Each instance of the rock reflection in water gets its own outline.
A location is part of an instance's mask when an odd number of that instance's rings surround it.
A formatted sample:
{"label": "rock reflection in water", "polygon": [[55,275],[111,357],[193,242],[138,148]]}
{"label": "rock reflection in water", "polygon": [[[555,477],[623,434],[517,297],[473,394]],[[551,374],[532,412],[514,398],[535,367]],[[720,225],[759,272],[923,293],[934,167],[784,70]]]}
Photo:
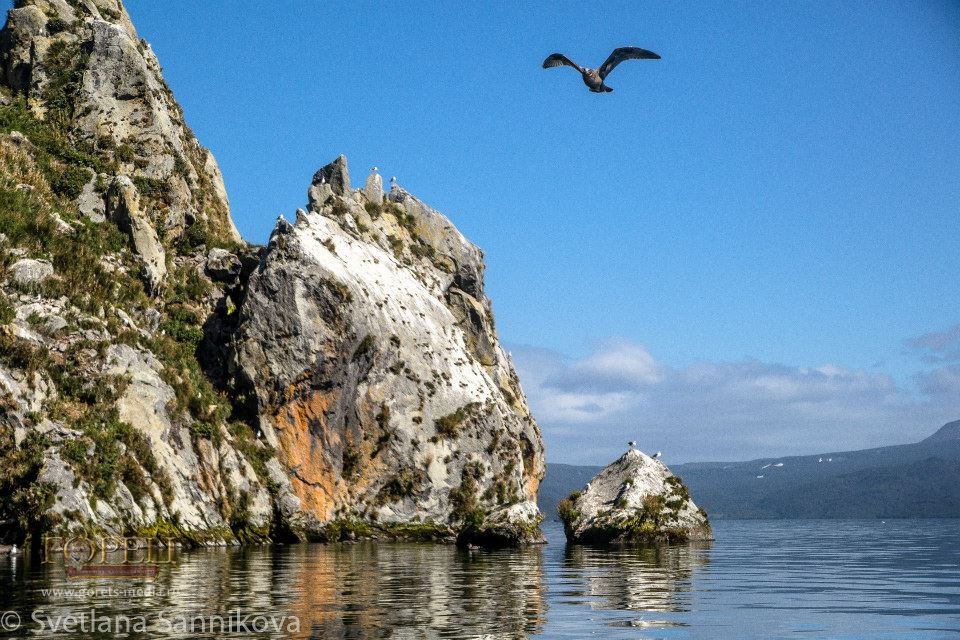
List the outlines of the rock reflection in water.
{"label": "rock reflection in water", "polygon": [[[542,547],[470,553],[448,545],[358,543],[330,545],[304,545],[198,550],[179,553],[174,564],[162,567],[156,580],[67,580],[62,562],[44,564],[28,559],[0,575],[0,586],[8,595],[4,603],[29,620],[34,611],[46,618],[94,614],[98,617],[143,616],[152,624],[147,634],[130,633],[129,638],[151,637],[161,629],[162,621],[216,615],[228,620],[236,613],[299,618],[300,632],[282,636],[301,639],[428,638],[472,638],[485,635],[500,638],[525,638],[540,631],[546,614]],[[182,634],[174,633],[164,637],[219,638],[218,632]],[[149,594],[106,593],[104,589],[146,588]],[[230,633],[231,637],[272,637],[268,634],[248,635]],[[60,631],[57,637],[86,637]],[[48,628],[39,637],[54,637]],[[80,594],[66,594],[64,590],[83,590]]]}
{"label": "rock reflection in water", "polygon": [[441,638],[474,637],[485,634],[506,638],[523,638],[538,632],[546,613],[541,547],[472,553],[441,545],[387,544],[360,543],[355,545],[303,546],[291,548],[276,571],[282,578],[276,586],[290,593],[289,610],[300,618],[302,627],[301,638]]}
{"label": "rock reflection in water", "polygon": [[679,545],[630,548],[601,548],[585,546],[568,546],[565,551],[564,564],[565,594],[596,609],[603,609],[660,612],[682,612],[690,610],[692,597],[692,580],[694,571],[708,566],[710,542]]}

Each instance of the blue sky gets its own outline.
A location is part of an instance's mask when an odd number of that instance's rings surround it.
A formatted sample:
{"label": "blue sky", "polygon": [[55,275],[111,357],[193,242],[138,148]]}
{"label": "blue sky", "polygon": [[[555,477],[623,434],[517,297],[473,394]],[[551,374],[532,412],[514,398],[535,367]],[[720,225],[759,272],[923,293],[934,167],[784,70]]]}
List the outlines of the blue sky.
{"label": "blue sky", "polygon": [[[488,282],[502,339],[513,349],[555,461],[604,461],[643,422],[643,436],[676,447],[681,459],[812,450],[912,440],[934,429],[942,418],[960,417],[960,384],[929,382],[960,372],[951,349],[931,350],[920,336],[949,334],[960,318],[960,6],[947,0],[914,2],[519,3],[354,3],[126,1],[139,33],[151,42],[193,129],[220,161],[238,227],[248,240],[264,242],[277,215],[301,206],[312,171],[344,152],[358,181],[373,164],[450,217],[487,254]],[[873,381],[880,396],[863,398],[841,384],[820,412],[808,413],[809,397],[796,396],[797,415],[775,403],[760,413],[783,414],[776,423],[731,409],[740,396],[717,396],[725,419],[713,422],[716,443],[736,432],[739,445],[728,453],[697,443],[695,425],[714,416],[714,404],[697,415],[663,410],[685,394],[703,399],[697,384],[680,385],[703,366],[725,367],[721,376],[782,375],[824,391],[824,381]],[[608,78],[613,94],[590,94],[572,69],[539,69],[545,55],[560,50],[584,65],[598,66],[613,47],[630,44],[656,50],[663,60],[626,62]],[[586,378],[596,362],[627,362],[619,373],[647,365],[663,374],[632,379],[630,408],[593,401],[602,381],[608,397],[626,384],[603,374],[571,399],[570,371]],[[573,449],[598,437],[610,442],[580,456]]]}

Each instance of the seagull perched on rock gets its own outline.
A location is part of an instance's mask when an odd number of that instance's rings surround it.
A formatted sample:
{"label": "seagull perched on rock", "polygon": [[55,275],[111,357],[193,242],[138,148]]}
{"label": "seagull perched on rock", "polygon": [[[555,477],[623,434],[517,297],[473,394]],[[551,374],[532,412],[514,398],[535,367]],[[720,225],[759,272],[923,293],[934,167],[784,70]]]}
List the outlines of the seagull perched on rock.
{"label": "seagull perched on rock", "polygon": [[659,459],[662,455],[663,454],[659,451],[657,451],[652,457],[655,459]]}
{"label": "seagull perched on rock", "polygon": [[629,445],[630,450],[633,450],[635,448],[636,444],[636,442],[631,440],[631,441],[628,442],[628,447]]}
{"label": "seagull perched on rock", "polygon": [[588,86],[590,91],[598,93],[613,92],[612,88],[605,85],[604,80],[614,68],[626,59],[660,59],[659,55],[651,51],[636,47],[621,47],[614,50],[599,69],[581,67],[563,54],[554,52],[543,61],[543,68],[549,68],[561,66],[569,66],[576,69],[581,73],[584,83]]}

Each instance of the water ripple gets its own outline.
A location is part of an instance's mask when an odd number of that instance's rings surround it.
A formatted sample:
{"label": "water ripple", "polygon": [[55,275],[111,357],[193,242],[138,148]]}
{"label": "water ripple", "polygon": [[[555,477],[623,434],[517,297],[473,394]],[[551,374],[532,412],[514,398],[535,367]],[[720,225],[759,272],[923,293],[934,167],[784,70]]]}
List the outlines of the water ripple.
{"label": "water ripple", "polygon": [[[387,544],[302,545],[182,552],[174,566],[165,568],[155,583],[164,593],[144,596],[105,594],[63,596],[49,593],[48,589],[103,587],[104,581],[67,581],[61,568],[20,559],[0,569],[0,608],[17,611],[26,622],[34,611],[48,616],[94,609],[98,615],[141,615],[147,618],[221,614],[238,609],[248,613],[296,616],[301,628],[296,634],[234,633],[231,638],[403,639],[548,638],[943,638],[960,636],[960,527],[956,521],[815,521],[773,522],[718,521],[714,544],[613,550],[566,546],[559,526],[546,524],[547,547],[472,553],[441,545]],[[222,633],[173,633],[163,637],[220,638]],[[92,635],[40,632],[32,637],[88,638]],[[157,637],[161,631],[155,624],[148,633],[125,637]]]}

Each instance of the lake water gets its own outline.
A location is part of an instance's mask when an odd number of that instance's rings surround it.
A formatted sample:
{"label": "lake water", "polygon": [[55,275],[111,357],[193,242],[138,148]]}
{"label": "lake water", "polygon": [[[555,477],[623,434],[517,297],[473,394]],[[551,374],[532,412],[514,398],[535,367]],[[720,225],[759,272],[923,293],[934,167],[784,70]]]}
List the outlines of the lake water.
{"label": "lake water", "polygon": [[[154,580],[66,579],[63,564],[40,564],[25,558],[0,559],[0,622],[8,626],[20,619],[20,630],[1,637],[107,638],[130,629],[124,637],[245,638],[281,637],[334,639],[407,638],[951,638],[960,637],[960,521],[715,521],[716,542],[706,545],[608,551],[565,545],[561,528],[555,523],[544,524],[549,545],[519,550],[467,552],[449,546],[406,544],[299,545],[181,552]],[[275,623],[282,633],[257,632]],[[214,625],[214,632],[200,632],[202,622]],[[62,625],[72,623],[74,632],[63,632]],[[147,587],[145,594],[122,591]]]}

